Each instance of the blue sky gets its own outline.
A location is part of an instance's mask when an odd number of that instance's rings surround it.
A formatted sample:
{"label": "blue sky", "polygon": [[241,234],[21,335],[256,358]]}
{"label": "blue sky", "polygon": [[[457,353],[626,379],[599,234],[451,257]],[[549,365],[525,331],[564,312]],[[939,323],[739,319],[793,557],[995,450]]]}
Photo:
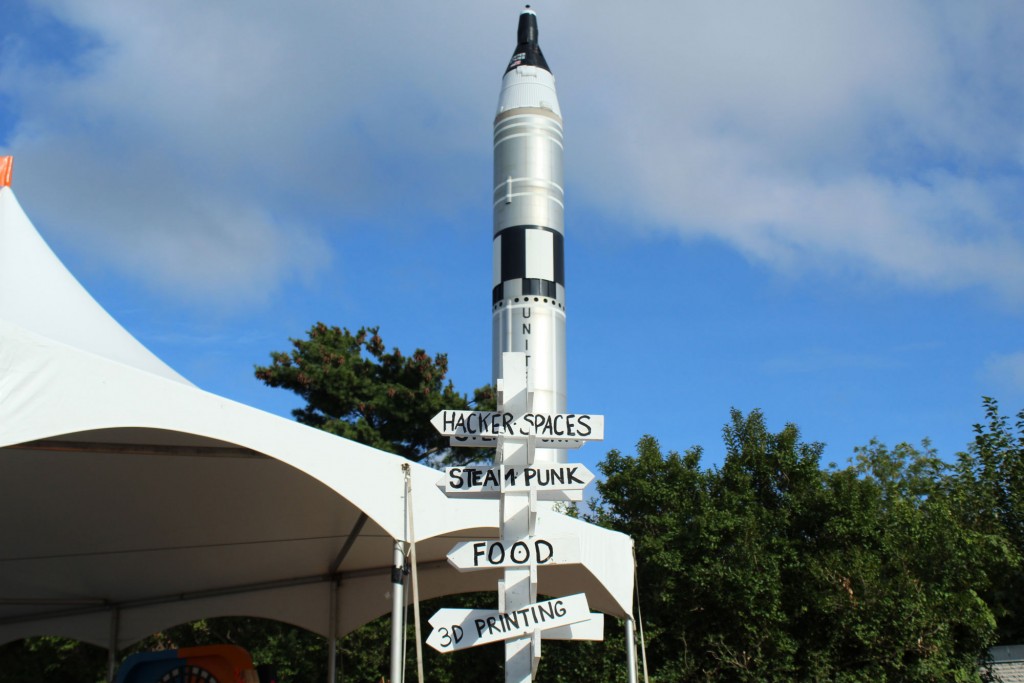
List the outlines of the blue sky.
{"label": "blue sky", "polygon": [[[984,395],[997,397],[1007,413],[1024,407],[1024,7],[1016,2],[810,2],[622,3],[536,1],[542,48],[556,76],[566,132],[566,256],[570,410],[605,414],[606,442],[586,446],[577,456],[590,466],[612,447],[628,452],[645,432],[675,451],[703,444],[708,466],[722,459],[721,430],[731,407],[763,410],[773,430],[795,421],[806,440],[826,442],[825,461],[842,462],[874,436],[890,445],[929,437],[947,459],[967,444]],[[22,205],[51,246],[100,302],[146,345],[202,388],[284,415],[296,404],[288,393],[259,386],[251,369],[318,321],[345,326],[379,325],[387,345],[448,353],[455,386],[464,392],[490,381],[491,128],[501,75],[514,46],[519,3],[163,2],[7,0],[0,11],[0,154],[15,155],[14,187]]]}

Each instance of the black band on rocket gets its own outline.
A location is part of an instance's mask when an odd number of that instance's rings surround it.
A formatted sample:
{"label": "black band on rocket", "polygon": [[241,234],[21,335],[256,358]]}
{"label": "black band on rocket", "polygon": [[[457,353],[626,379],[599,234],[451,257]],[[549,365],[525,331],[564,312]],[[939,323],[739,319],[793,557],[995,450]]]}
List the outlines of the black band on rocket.
{"label": "black band on rocket", "polygon": [[519,280],[507,281],[499,284],[493,288],[492,303],[496,304],[504,299],[522,296],[530,296],[550,298],[555,303],[561,298],[558,291],[559,287],[556,283],[552,281],[530,278],[524,278]]}
{"label": "black band on rocket", "polygon": [[564,269],[564,235],[554,230],[543,226],[529,225],[521,225],[504,228],[494,237],[496,250],[496,260],[500,265],[500,275],[499,282],[527,278],[553,281],[564,286],[565,282]]}
{"label": "black band on rocket", "polygon": [[496,280],[492,297],[495,304],[503,299],[521,296],[538,296],[558,300],[564,297],[564,238],[562,234],[550,228],[534,225],[519,225],[502,229],[494,238],[494,256],[496,267]]}

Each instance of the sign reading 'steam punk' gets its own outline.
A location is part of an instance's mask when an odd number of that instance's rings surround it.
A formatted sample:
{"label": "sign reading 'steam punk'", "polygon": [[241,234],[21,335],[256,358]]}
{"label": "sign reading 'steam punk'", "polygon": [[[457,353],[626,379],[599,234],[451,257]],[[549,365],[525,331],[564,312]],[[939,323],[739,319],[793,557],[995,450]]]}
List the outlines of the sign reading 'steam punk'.
{"label": "sign reading 'steam punk'", "polygon": [[528,413],[518,416],[508,412],[498,412],[443,410],[433,417],[430,423],[443,435],[461,437],[537,437],[543,439],[561,439],[585,441],[603,440],[604,416],[588,414],[558,414]]}
{"label": "sign reading 'steam punk'", "polygon": [[445,475],[437,482],[447,495],[496,495],[501,492],[558,491],[581,491],[595,479],[594,474],[581,464],[561,463],[537,463],[531,466],[519,467],[503,466],[465,466],[445,468]]}

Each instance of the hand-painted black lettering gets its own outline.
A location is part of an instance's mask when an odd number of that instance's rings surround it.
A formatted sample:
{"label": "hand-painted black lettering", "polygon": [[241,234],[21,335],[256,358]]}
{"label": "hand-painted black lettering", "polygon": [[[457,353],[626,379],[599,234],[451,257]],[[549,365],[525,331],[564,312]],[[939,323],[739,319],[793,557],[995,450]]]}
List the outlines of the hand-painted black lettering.
{"label": "hand-painted black lettering", "polygon": [[483,486],[486,488],[492,488],[496,489],[500,488],[500,483],[498,479],[498,475],[495,469],[492,468],[485,471]]}
{"label": "hand-painted black lettering", "polygon": [[578,420],[580,428],[579,435],[580,436],[584,437],[588,436],[592,433],[592,429],[589,423],[590,415],[583,414],[578,416]]}
{"label": "hand-painted black lettering", "polygon": [[519,565],[524,564],[530,560],[530,550],[524,541],[516,541],[511,547],[509,551],[509,556],[512,562]]}
{"label": "hand-painted black lettering", "polygon": [[484,542],[475,542],[473,545],[473,562],[474,566],[480,566],[480,559],[485,556],[485,549],[488,543]]}
{"label": "hand-painted black lettering", "polygon": [[499,542],[493,542],[488,549],[487,557],[488,561],[491,565],[499,565],[505,560],[505,550],[503,545]]}
{"label": "hand-painted black lettering", "polygon": [[523,416],[523,422],[524,424],[520,426],[519,430],[519,434],[523,436],[529,436],[533,429],[533,417],[530,413]]}
{"label": "hand-painted black lettering", "polygon": [[464,483],[463,481],[461,468],[449,468],[449,487],[455,489],[459,489],[463,488]]}
{"label": "hand-painted black lettering", "polygon": [[550,485],[550,478],[551,470],[546,468],[538,469],[537,474],[537,481],[538,487],[545,487]]}
{"label": "hand-painted black lettering", "polygon": [[539,538],[535,543],[536,564],[544,564],[551,560],[553,556],[553,545],[549,542]]}

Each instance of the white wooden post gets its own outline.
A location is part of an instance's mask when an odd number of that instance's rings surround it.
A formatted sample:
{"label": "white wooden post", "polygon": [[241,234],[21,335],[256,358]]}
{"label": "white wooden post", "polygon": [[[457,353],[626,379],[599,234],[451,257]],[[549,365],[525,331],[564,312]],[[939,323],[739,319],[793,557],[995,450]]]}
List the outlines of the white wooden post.
{"label": "white wooden post", "polygon": [[[502,356],[502,411],[522,416],[528,409],[528,385],[525,353],[506,353]],[[506,546],[529,537],[531,530],[531,517],[536,512],[532,509],[530,493],[524,492],[505,492],[500,497],[501,516],[499,534]],[[504,572],[503,612],[511,612],[536,602],[536,566],[524,568],[506,568]],[[528,683],[532,681],[533,661],[532,636],[526,636],[505,641],[505,683]],[[503,466],[526,466],[530,459],[530,444],[527,439],[499,438],[498,458]]]}

